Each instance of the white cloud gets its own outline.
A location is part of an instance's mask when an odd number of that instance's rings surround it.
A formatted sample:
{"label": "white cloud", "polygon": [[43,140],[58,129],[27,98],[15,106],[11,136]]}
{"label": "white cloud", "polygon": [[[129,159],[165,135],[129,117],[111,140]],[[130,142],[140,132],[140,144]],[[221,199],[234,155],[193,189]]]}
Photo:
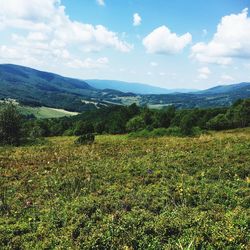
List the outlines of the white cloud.
{"label": "white cloud", "polygon": [[212,40],[208,43],[201,42],[194,45],[192,49],[191,57],[201,62],[209,63],[213,63],[225,65],[232,63],[233,58],[250,58],[250,18],[246,15],[248,15],[248,10],[246,7],[241,13],[237,14],[233,14],[222,17],[221,21],[217,27],[217,31],[214,35]]}
{"label": "white cloud", "polygon": [[149,64],[153,67],[157,67],[158,65],[158,63],[156,62],[152,62]]}
{"label": "white cloud", "polygon": [[148,53],[169,54],[175,54],[180,52],[192,41],[192,37],[190,33],[187,33],[183,35],[179,36],[176,34],[171,32],[168,27],[164,26],[161,26],[153,31],[146,37],[143,40],[143,44],[145,47]]}
{"label": "white cloud", "polygon": [[94,60],[90,62],[89,58],[84,59],[86,52],[99,51],[107,48],[111,48],[123,52],[128,52],[132,49],[131,45],[120,39],[116,33],[101,25],[94,26],[90,24],[85,24],[77,21],[71,20],[69,16],[65,13],[65,9],[60,0],[7,0],[0,0],[0,28],[9,32],[13,31],[9,41],[4,44],[0,42],[1,49],[0,54],[0,59],[12,58],[14,64],[16,60],[21,60],[19,55],[22,55],[22,63],[29,62],[49,63],[49,59],[66,64],[71,60],[75,65],[77,60],[83,62],[78,64],[92,69],[94,64],[98,67],[104,63]]}
{"label": "white cloud", "polygon": [[207,67],[203,67],[198,69],[199,77],[201,79],[207,79],[211,73],[210,69]]}
{"label": "white cloud", "polygon": [[133,16],[133,25],[135,26],[137,26],[141,25],[142,18],[141,17],[138,13],[135,13]]}
{"label": "white cloud", "polygon": [[221,79],[224,81],[230,82],[234,81],[234,78],[232,76],[224,74],[224,75],[221,76]]}
{"label": "white cloud", "polygon": [[103,6],[105,6],[105,4],[104,0],[97,0],[98,5]]}

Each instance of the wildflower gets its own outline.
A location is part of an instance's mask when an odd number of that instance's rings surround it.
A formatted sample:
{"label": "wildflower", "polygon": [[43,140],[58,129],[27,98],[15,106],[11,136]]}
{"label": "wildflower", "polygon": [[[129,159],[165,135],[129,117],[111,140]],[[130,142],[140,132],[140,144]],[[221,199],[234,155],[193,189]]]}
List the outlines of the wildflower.
{"label": "wildflower", "polygon": [[153,174],[153,170],[152,169],[148,169],[147,173],[149,174]]}

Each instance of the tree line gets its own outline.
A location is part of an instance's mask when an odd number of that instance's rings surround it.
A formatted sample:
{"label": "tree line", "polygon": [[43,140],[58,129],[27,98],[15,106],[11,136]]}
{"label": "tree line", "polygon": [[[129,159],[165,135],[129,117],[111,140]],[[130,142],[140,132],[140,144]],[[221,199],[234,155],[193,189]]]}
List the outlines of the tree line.
{"label": "tree line", "polygon": [[1,105],[0,110],[0,140],[1,144],[9,144],[18,145],[26,138],[35,138],[53,136],[69,135],[74,135],[78,136],[91,133],[100,134],[119,134],[130,133],[134,135],[140,135],[145,136],[149,134],[156,135],[177,135],[192,136],[204,130],[221,130],[246,127],[250,125],[250,99],[236,101],[230,108],[217,108],[178,110],[172,105],[161,110],[156,110],[145,107],[139,107],[135,104],[128,106],[111,106],[91,111],[87,111],[77,116],[51,119],[36,119],[31,116],[26,117],[21,115],[13,104],[9,104]]}

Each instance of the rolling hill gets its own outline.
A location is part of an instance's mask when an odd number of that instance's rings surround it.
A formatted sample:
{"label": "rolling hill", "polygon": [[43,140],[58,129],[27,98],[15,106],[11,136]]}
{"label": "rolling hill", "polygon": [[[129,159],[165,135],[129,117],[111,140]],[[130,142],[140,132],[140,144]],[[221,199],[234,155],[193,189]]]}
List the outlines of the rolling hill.
{"label": "rolling hill", "polygon": [[[108,100],[111,98],[119,96],[124,96],[124,93],[112,90],[99,90],[92,87],[84,81],[61,76],[56,74],[41,71],[26,67],[8,64],[0,65],[0,99],[9,98],[15,99],[23,104],[31,106],[43,106],[52,107],[74,111],[82,111],[91,109],[98,106],[107,105],[102,102],[102,98]],[[93,99],[98,101],[94,104],[88,101]]]}
{"label": "rolling hill", "polygon": [[223,107],[232,105],[236,100],[241,99],[245,99],[250,97],[250,83],[240,83],[236,84],[219,86],[209,89],[202,91],[190,93],[180,93],[164,95],[146,95],[142,96],[141,101],[142,105],[149,103],[151,107],[162,107],[170,105],[174,105],[178,108],[184,108],[217,107]]}
{"label": "rolling hill", "polygon": [[[118,84],[120,89],[129,90],[133,90],[127,88],[128,83],[113,81],[99,81],[94,83],[88,80],[87,81],[70,78],[21,66],[8,64],[4,64],[0,66],[0,99],[12,98],[16,100],[24,106],[37,107],[48,107],[76,112],[80,112],[84,111],[112,105],[129,105],[133,103],[140,105],[147,105],[153,108],[162,108],[170,105],[174,105],[178,108],[215,107],[219,107],[228,106],[238,99],[250,98],[250,83],[244,83],[222,86],[218,86],[207,90],[188,93],[152,94],[136,94],[131,92],[123,92],[117,89]],[[147,85],[144,92],[151,91],[164,91],[166,90],[153,87]],[[135,84],[133,88],[137,92],[143,85]],[[102,88],[99,84],[103,84]],[[111,89],[116,86],[116,89]]]}

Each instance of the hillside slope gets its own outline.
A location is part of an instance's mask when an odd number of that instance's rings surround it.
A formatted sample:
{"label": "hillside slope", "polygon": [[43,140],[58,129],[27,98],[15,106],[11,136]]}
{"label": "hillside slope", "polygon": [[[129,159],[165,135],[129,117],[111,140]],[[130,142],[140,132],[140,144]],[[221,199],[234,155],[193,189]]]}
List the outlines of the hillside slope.
{"label": "hillside slope", "polygon": [[96,107],[96,105],[87,101],[92,99],[98,100],[97,105],[102,105],[101,101],[115,96],[124,95],[124,94],[118,91],[108,90],[103,91],[93,88],[84,81],[61,76],[56,74],[41,71],[26,67],[8,64],[0,65],[0,99],[9,98],[15,99],[24,104],[31,106],[45,106],[65,109],[75,111],[82,111],[92,109]]}

